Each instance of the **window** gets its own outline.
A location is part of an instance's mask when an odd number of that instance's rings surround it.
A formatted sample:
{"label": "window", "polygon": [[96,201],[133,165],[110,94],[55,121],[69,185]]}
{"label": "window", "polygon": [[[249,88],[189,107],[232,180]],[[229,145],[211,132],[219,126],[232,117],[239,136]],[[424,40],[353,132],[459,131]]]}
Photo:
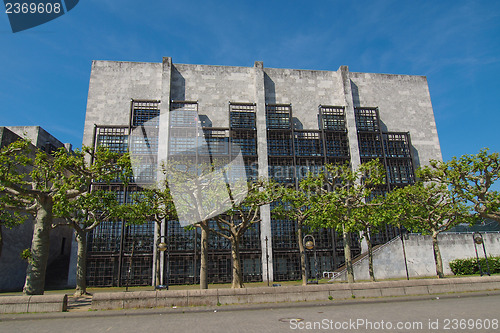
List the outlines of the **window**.
{"label": "window", "polygon": [[331,157],[349,157],[349,148],[347,136],[345,132],[335,132],[325,131],[326,156]]}
{"label": "window", "polygon": [[378,131],[380,130],[379,126],[379,122],[378,109],[374,108],[355,108],[356,128],[357,126],[358,131]]}
{"label": "window", "polygon": [[235,131],[233,130],[231,134],[232,136],[231,140],[232,146],[232,154],[236,154],[240,151],[245,156],[257,156],[257,146],[256,131],[242,131],[244,130]]}
{"label": "window", "polygon": [[96,147],[107,147],[110,151],[118,153],[123,153],[127,152],[128,148],[128,129],[123,127],[98,127],[97,130]]}
{"label": "window", "polygon": [[255,104],[230,104],[230,127],[233,128],[256,129],[255,107]]}
{"label": "window", "polygon": [[320,106],[321,125],[321,129],[326,130],[342,131],[346,131],[345,112],[344,107],[332,106]]}
{"label": "window", "polygon": [[294,133],[295,147],[295,152],[296,156],[323,156],[323,151],[322,142],[319,131],[297,131]]}
{"label": "window", "polygon": [[382,158],[384,157],[383,153],[383,149],[380,134],[376,133],[359,133],[358,138],[360,153],[360,158]]}
{"label": "window", "polygon": [[268,129],[291,129],[291,105],[267,105],[266,110],[266,123]]}
{"label": "window", "polygon": [[268,131],[268,139],[267,137],[268,145],[268,155],[281,156],[293,156],[292,147],[292,136],[290,131]]}
{"label": "window", "polygon": [[159,101],[132,101],[133,114],[132,117],[132,126],[134,127],[147,125],[148,126],[152,126],[157,127],[159,123],[159,117],[160,113],[159,106]]}
{"label": "window", "polygon": [[409,134],[407,133],[384,133],[384,144],[387,156],[390,157],[404,157],[406,158],[412,156],[410,155]]}

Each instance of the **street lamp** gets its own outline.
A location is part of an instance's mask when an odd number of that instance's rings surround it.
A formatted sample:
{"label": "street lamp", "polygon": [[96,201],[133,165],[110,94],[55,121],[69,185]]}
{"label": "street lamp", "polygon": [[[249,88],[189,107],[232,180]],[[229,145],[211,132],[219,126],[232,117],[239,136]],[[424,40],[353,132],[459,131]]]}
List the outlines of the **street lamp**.
{"label": "street lamp", "polygon": [[482,234],[477,231],[473,233],[473,237],[477,262],[481,276],[482,276],[486,273],[484,273],[480,263],[478,253],[477,246],[482,244],[484,254],[487,266],[487,270],[486,274],[490,277],[490,269],[488,260],[485,248],[485,246]]}
{"label": "street lamp", "polygon": [[[162,238],[166,238],[166,236],[159,236],[158,239],[157,244],[157,248],[158,252],[157,253],[158,259],[160,254],[166,251],[167,255],[166,269],[167,273],[166,280],[166,284],[164,285],[157,285],[156,284],[155,289],[169,289],[169,257],[168,244],[165,242],[161,242]],[[157,259],[156,270],[160,270],[159,263],[159,259],[158,261]],[[156,281],[157,283],[160,281]],[[158,276],[158,274],[155,275]]]}
{"label": "street lamp", "polygon": [[[318,269],[317,258],[315,240],[313,236],[309,234],[304,236],[303,241],[304,245],[307,250],[313,250],[314,255],[315,273],[316,280],[315,281],[307,282],[310,283],[314,283],[318,284],[319,280],[319,274]],[[307,264],[308,260],[307,260],[306,261],[306,278],[307,276]],[[310,238],[310,240],[306,241],[307,238]],[[307,254],[307,251],[305,251],[305,254]],[[307,256],[306,255],[306,260],[307,258]]]}
{"label": "street lamp", "polygon": [[269,267],[269,259],[268,242],[268,238],[266,235],[265,239],[266,247],[266,268],[267,286],[271,285],[270,284]]}
{"label": "street lamp", "polygon": [[404,229],[400,227],[400,236],[402,244],[403,253],[405,266],[407,280],[409,280],[409,273],[408,269],[406,253],[405,248],[405,244],[404,240],[408,240],[409,239],[408,230]]}

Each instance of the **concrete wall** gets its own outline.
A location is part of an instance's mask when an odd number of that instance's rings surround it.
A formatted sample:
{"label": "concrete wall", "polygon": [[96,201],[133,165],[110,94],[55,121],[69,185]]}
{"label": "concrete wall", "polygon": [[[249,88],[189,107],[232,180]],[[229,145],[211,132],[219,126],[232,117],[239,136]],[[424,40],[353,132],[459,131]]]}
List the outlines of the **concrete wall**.
{"label": "concrete wall", "polygon": [[52,144],[55,148],[59,148],[64,146],[64,144],[45,130],[39,126],[8,126],[7,128],[16,134],[20,137],[26,137],[30,139],[33,145],[40,148],[44,148],[47,143]]}
{"label": "concrete wall", "polygon": [[242,67],[196,65],[174,64],[172,70],[171,95],[171,100],[177,100],[198,101],[199,109],[199,114],[208,116],[212,124],[211,127],[229,127],[229,101],[254,103],[254,79],[253,68]]}
{"label": "concrete wall", "polygon": [[396,75],[364,73],[350,73],[353,100],[355,106],[372,107],[378,107],[381,120],[383,124],[382,131],[393,131],[410,132],[413,149],[415,166],[426,165],[430,159],[442,159],[438,136],[426,77],[422,76]]}
{"label": "concrete wall", "polygon": [[292,104],[292,115],[301,123],[295,128],[312,129],[319,129],[318,118],[318,109],[319,105],[343,105],[341,83],[339,76],[337,72],[304,70],[284,69],[265,68],[265,85],[266,103],[273,104]]}
{"label": "concrete wall", "polygon": [[291,302],[339,300],[355,298],[372,298],[439,294],[461,292],[496,290],[500,289],[500,276],[482,277],[484,278],[473,277],[444,279],[437,279],[389,281],[374,283],[358,283],[352,284],[340,283],[300,286],[278,287],[264,287],[233,289],[177,290],[105,293],[97,293],[92,297],[92,310],[130,309],[139,308],[193,306],[210,306],[234,304]]}
{"label": "concrete wall", "polygon": [[[414,277],[432,276],[436,275],[435,263],[433,253],[431,237],[417,234],[410,234],[409,239],[404,241],[405,245],[408,266],[409,276]],[[378,279],[399,278],[404,278],[406,275],[401,239],[397,238],[392,241],[377,249],[373,259],[375,277]],[[471,233],[464,234],[450,233],[443,233],[438,237],[444,268],[444,272],[447,276],[453,274],[449,266],[449,262],[455,259],[462,259],[476,256],[472,237]],[[486,251],[488,256],[500,256],[500,233],[484,233],[483,235]],[[368,267],[368,258],[366,257],[354,264],[354,274],[356,280],[369,280]],[[482,246],[478,248],[479,256],[484,258]],[[345,280],[345,271],[339,278],[339,280]]]}
{"label": "concrete wall", "polygon": [[101,61],[93,61],[89,88],[86,117],[84,129],[83,144],[88,146],[92,145],[92,139],[94,125],[128,125],[130,118],[131,99],[154,100],[161,100],[161,85],[162,63],[154,63],[117,62]]}

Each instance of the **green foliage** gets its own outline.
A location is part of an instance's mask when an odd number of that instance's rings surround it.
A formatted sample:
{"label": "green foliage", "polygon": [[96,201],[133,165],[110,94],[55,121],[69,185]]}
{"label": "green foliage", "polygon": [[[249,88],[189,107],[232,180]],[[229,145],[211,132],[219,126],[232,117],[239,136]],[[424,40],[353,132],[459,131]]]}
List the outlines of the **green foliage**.
{"label": "green foliage", "polygon": [[[477,258],[468,258],[466,259],[457,259],[450,261],[449,265],[452,272],[456,275],[469,275],[480,274]],[[491,274],[500,273],[500,257],[493,257],[489,256],[488,259],[489,268]],[[487,271],[487,265],[486,258],[479,258],[479,262],[484,273]]]}
{"label": "green foliage", "polygon": [[311,204],[314,211],[308,224],[316,228],[320,227],[337,229],[338,231],[357,232],[364,230],[371,224],[376,224],[382,221],[382,218],[375,216],[376,210],[371,208],[379,205],[379,203],[369,201],[377,186],[385,184],[385,172],[382,166],[378,160],[372,160],[359,166],[357,170],[352,170],[349,164],[339,165],[325,165],[325,172],[316,177],[311,178],[306,180],[302,186],[309,188],[315,188],[322,194]]}
{"label": "green foliage", "polygon": [[248,191],[244,199],[238,203],[232,199],[231,208],[222,215],[217,216],[216,220],[217,224],[217,229],[211,229],[211,231],[217,233],[218,235],[227,239],[240,239],[243,235],[253,224],[261,221],[260,214],[260,207],[278,200],[282,197],[282,187],[278,184],[272,181],[262,180],[257,180],[256,182],[248,183]]}
{"label": "green foliage", "polygon": [[[121,180],[127,184],[131,170],[130,161],[128,154],[118,154],[105,149],[94,150],[87,147],[71,152],[62,147],[54,152],[49,153],[36,148],[28,140],[22,139],[0,149],[0,207],[3,211],[1,223],[11,225],[22,222],[23,213],[33,214],[35,225],[32,242],[31,258],[27,270],[25,289],[25,294],[43,294],[45,272],[47,261],[46,254],[49,250],[48,235],[52,225],[54,214],[54,208],[62,217],[69,218],[70,214],[79,215],[82,207],[97,200],[94,196],[88,195],[92,182],[108,183],[114,180]],[[84,220],[81,215],[72,225],[78,230],[80,222]]]}
{"label": "green foliage", "polygon": [[176,219],[176,210],[169,188],[165,185],[164,187],[156,188],[147,188],[132,195],[132,202],[119,207],[121,216],[130,224],[143,224],[150,221],[155,221],[156,223],[160,223],[165,219]]}
{"label": "green foliage", "polygon": [[30,249],[25,249],[20,253],[20,257],[22,260],[26,260],[29,264],[32,261],[33,257],[33,256]]}
{"label": "green foliage", "polygon": [[493,185],[500,177],[500,157],[499,153],[489,153],[489,149],[485,148],[474,155],[464,155],[459,158],[455,157],[451,160],[447,162],[437,161],[431,161],[429,166],[423,168],[420,172],[420,177],[426,181],[436,181],[449,187],[453,196],[462,200],[472,203],[474,211],[483,218],[490,218],[500,222],[500,192],[491,189]]}
{"label": "green foliage", "polygon": [[445,185],[434,183],[428,183],[419,182],[402,188],[396,189],[387,194],[385,202],[385,216],[389,222],[399,227],[402,226],[411,231],[426,234],[438,234],[451,228],[459,223],[466,221],[470,218],[469,210],[464,201],[453,197]]}
{"label": "green foliage", "polygon": [[[86,147],[69,153],[65,148],[61,148],[50,154],[44,151],[35,148],[28,139],[22,139],[0,149],[0,202],[0,207],[14,211],[21,211],[36,214],[38,208],[37,204],[42,197],[47,198],[62,206],[83,193],[87,193],[92,182],[108,183],[114,180],[118,180],[126,183],[130,177],[132,171],[128,154],[118,154],[102,148],[96,150]],[[2,220],[12,223],[21,221],[20,216],[13,214],[10,219],[2,213]]]}

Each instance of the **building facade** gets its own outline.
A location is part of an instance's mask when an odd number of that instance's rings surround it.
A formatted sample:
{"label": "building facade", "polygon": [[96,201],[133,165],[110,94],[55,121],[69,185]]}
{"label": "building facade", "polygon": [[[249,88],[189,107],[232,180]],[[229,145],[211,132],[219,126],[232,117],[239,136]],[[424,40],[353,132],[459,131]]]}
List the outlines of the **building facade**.
{"label": "building facade", "polygon": [[[426,78],[422,76],[394,75],[350,72],[345,65],[334,71],[324,71],[266,68],[259,61],[252,67],[240,67],[176,64],[166,56],[161,63],[145,63],[94,61],[92,65],[83,143],[88,146],[106,146],[115,151],[128,151],[143,162],[134,183],[125,187],[121,184],[106,185],[109,189],[117,192],[124,203],[146,183],[158,181],[158,164],[177,155],[202,156],[207,150],[211,156],[231,156],[241,151],[249,180],[258,177],[269,178],[293,186],[309,172],[316,172],[326,163],[350,163],[354,168],[368,160],[377,158],[386,166],[388,183],[386,190],[414,182],[414,169],[433,159],[441,159],[441,152]],[[156,244],[160,236],[165,236],[169,250],[160,257],[162,272],[169,283],[197,283],[199,272],[199,231],[182,228],[178,221],[165,221],[161,235],[155,235],[153,223],[137,226],[117,221],[102,223],[88,239],[88,283],[95,286],[151,284]],[[245,234],[241,251],[242,268],[245,281],[274,281],[300,279],[298,248],[295,233],[297,225],[295,221],[273,219],[271,205],[261,207],[261,221]],[[315,231],[320,271],[332,271],[344,263],[341,237],[334,230]],[[230,244],[223,239],[211,234],[209,246],[209,280],[213,282],[229,282],[231,278]],[[388,229],[376,236],[376,242],[384,243],[394,236],[394,230]],[[199,145],[196,133],[201,133],[208,150]],[[354,255],[362,251],[354,235]]]}

